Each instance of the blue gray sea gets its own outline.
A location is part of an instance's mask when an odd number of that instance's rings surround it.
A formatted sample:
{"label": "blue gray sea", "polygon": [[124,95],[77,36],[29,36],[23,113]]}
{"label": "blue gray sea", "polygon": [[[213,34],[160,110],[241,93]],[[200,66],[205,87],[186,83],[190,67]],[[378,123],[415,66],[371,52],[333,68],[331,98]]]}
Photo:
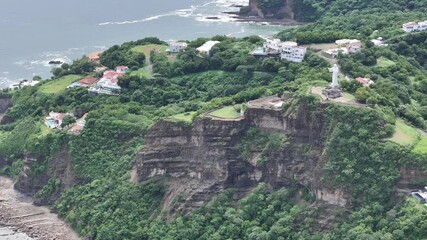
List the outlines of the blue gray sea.
{"label": "blue gray sea", "polygon": [[[165,41],[180,40],[191,40],[202,36],[207,37],[219,34],[240,37],[250,35],[261,35],[268,36],[280,31],[283,27],[236,22],[229,15],[222,12],[239,10],[234,5],[247,5],[249,0],[181,0],[177,1],[165,0],[81,0],[67,1],[45,0],[1,0],[0,15],[0,87],[7,87],[10,83],[25,79],[31,79],[35,74],[49,79],[51,67],[48,62],[52,60],[59,60],[63,62],[69,62],[93,51],[105,49],[112,45],[151,36],[156,36]],[[217,20],[208,20],[207,17],[217,17]]]}

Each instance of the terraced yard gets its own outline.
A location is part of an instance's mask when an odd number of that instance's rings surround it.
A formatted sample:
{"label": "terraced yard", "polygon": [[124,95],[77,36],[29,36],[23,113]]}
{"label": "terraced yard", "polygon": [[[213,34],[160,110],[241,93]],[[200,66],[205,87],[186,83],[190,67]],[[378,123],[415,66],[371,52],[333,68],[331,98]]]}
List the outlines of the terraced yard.
{"label": "terraced yard", "polygon": [[195,112],[188,112],[184,113],[171,116],[169,120],[176,121],[186,122],[187,123],[191,123],[193,119],[193,116],[197,113]]}
{"label": "terraced yard", "polygon": [[67,86],[76,81],[82,78],[82,76],[78,75],[68,75],[58,79],[52,80],[44,84],[40,87],[38,91],[41,93],[49,94],[53,94],[58,93],[65,90]]}
{"label": "terraced yard", "polygon": [[212,112],[209,115],[216,118],[227,119],[236,119],[240,117],[240,113],[237,111],[236,110],[234,106],[228,106]]}

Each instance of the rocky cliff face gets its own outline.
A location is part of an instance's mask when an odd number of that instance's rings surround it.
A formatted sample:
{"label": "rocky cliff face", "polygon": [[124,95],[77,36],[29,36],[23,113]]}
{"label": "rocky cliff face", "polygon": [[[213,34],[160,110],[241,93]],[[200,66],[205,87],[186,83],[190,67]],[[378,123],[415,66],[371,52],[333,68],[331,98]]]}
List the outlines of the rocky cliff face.
{"label": "rocky cliff face", "polygon": [[[33,197],[35,205],[51,205],[60,197],[60,193],[69,188],[79,183],[78,182],[71,165],[71,157],[69,154],[68,148],[64,147],[53,159],[45,159],[40,157],[26,156],[23,167],[14,186],[14,188],[24,193]],[[33,161],[40,165],[45,165],[46,169],[40,173],[36,172],[31,166]],[[58,184],[50,185],[50,191],[45,192],[45,194],[41,194],[42,189],[49,183],[49,180],[54,181],[56,180]]]}
{"label": "rocky cliff face", "polygon": [[[319,201],[335,205],[343,206],[347,204],[346,195],[338,189],[331,189],[321,182],[321,177],[323,163],[322,158],[324,132],[324,119],[321,109],[317,114],[309,111],[307,106],[302,104],[298,109],[285,112],[281,110],[250,108],[242,119],[232,120],[222,120],[205,117],[197,120],[190,126],[179,123],[164,121],[157,123],[150,131],[146,137],[146,146],[140,153],[135,162],[135,167],[139,181],[144,181],[154,177],[164,176],[168,179],[168,189],[164,203],[164,208],[185,211],[201,205],[212,196],[226,188],[236,188],[237,192],[243,194],[250,190],[260,182],[266,182],[273,187],[284,187],[288,186],[306,188],[310,189]],[[270,132],[281,135],[289,140],[289,144],[271,154],[267,163],[259,163],[260,152],[251,152],[251,159],[243,159],[240,148],[243,135],[249,128],[256,128],[263,132]]]}
{"label": "rocky cliff face", "polygon": [[427,172],[422,170],[421,166],[417,167],[413,166],[402,166],[400,169],[400,174],[401,176],[397,184],[397,188],[400,189],[419,189],[424,188],[427,178]]}
{"label": "rocky cliff face", "polygon": [[3,116],[4,114],[7,110],[9,108],[12,106],[11,98],[9,97],[4,97],[0,96],[0,122],[2,122]]}
{"label": "rocky cliff face", "polygon": [[294,12],[292,7],[293,1],[291,0],[281,0],[280,7],[268,8],[264,8],[259,4],[257,0],[250,0],[249,3],[249,10],[248,14],[260,17],[260,18],[269,19],[275,18],[276,19],[295,19]]}

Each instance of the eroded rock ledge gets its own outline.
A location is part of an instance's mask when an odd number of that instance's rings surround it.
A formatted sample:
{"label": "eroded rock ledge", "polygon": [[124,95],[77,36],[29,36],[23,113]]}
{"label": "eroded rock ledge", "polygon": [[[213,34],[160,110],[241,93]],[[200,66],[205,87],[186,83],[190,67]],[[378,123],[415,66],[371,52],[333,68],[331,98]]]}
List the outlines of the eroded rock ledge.
{"label": "eroded rock ledge", "polygon": [[[319,105],[318,110],[312,111],[302,102],[297,109],[292,110],[253,108],[249,108],[243,118],[234,120],[222,120],[205,117],[198,119],[191,125],[175,122],[161,121],[154,125],[146,137],[146,145],[139,154],[135,162],[135,167],[139,181],[144,181],[156,177],[162,176],[168,179],[168,188],[164,203],[164,209],[172,209],[185,212],[203,204],[211,197],[227,188],[235,188],[238,193],[245,194],[262,181],[274,188],[290,186],[310,189],[319,202],[344,207],[347,203],[347,196],[339,189],[334,189],[321,182],[321,178],[323,166],[322,156],[324,139],[325,123],[323,111],[326,105]],[[259,131],[276,133],[286,137],[290,142],[270,156],[268,162],[261,164],[257,162],[258,152],[251,152],[251,160],[243,159],[240,149],[242,138],[246,130],[256,127]]]}

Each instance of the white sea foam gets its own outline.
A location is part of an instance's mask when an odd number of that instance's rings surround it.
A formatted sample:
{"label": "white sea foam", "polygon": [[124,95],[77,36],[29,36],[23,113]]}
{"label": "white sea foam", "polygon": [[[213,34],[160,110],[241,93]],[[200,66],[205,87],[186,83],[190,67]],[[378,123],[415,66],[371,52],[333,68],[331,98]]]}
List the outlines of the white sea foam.
{"label": "white sea foam", "polygon": [[[229,1],[223,0],[213,0],[200,5],[191,5],[190,8],[183,9],[179,9],[174,11],[145,18],[136,20],[116,21],[103,22],[98,24],[99,26],[114,25],[118,25],[133,24],[142,23],[159,19],[165,17],[175,16],[184,17],[193,17],[196,21],[211,22],[232,22],[236,20],[231,15],[222,13],[228,11],[235,11],[239,9],[231,6],[236,5],[247,5],[249,1],[247,0],[233,0]],[[208,19],[212,17],[216,17],[218,19]]]}

